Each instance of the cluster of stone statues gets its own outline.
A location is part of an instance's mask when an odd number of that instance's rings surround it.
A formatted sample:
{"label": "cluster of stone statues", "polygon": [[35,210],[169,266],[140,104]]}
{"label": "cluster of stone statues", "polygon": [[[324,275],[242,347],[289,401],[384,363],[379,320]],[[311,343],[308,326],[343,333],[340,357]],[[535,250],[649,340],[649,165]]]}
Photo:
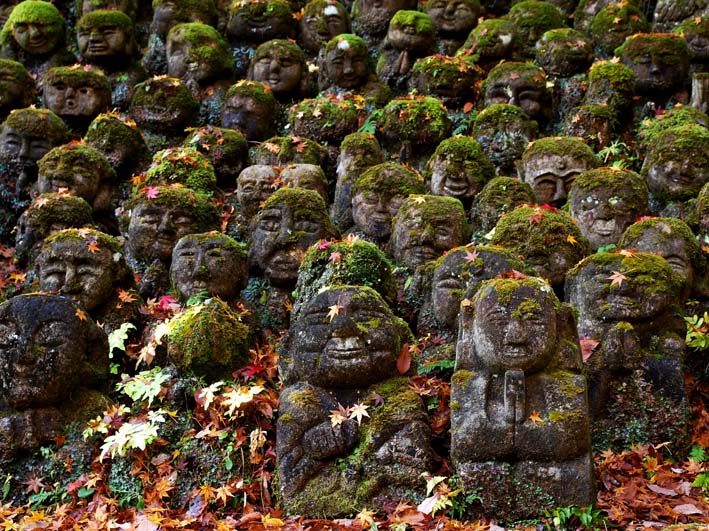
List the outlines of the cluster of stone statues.
{"label": "cluster of stone statues", "polygon": [[[278,495],[288,512],[336,516],[401,498],[418,499],[442,449],[433,444],[424,404],[405,378],[421,370],[451,381],[451,438],[443,447],[465,491],[478,495],[481,510],[514,520],[556,505],[587,505],[594,500],[591,448],[669,441],[680,456],[689,442],[683,314],[704,312],[709,294],[706,266],[709,226],[709,16],[705,2],[573,0],[536,1],[413,0],[156,0],[150,5],[131,0],[5,2],[0,15],[0,242],[4,251],[14,248],[12,271],[27,273],[24,282],[8,283],[0,310],[0,468],[35,451],[95,405],[103,405],[109,384],[107,334],[132,322],[135,341],[146,341],[155,322],[138,310],[144,301],[172,294],[184,308],[171,323],[174,332],[161,361],[207,382],[223,379],[248,363],[249,348],[272,331],[284,330],[279,369],[282,384],[277,431]],[[355,420],[332,422],[332,411],[369,408]],[[403,348],[418,343],[412,366],[402,370],[398,362]]]}

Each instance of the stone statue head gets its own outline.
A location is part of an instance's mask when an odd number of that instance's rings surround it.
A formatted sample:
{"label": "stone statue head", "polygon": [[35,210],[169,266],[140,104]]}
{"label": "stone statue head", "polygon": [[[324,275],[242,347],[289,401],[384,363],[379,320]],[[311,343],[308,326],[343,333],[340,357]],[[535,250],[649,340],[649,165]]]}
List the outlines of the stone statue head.
{"label": "stone statue head", "polygon": [[428,14],[432,21],[439,38],[452,38],[465,39],[473,28],[477,25],[480,16],[482,12],[481,3],[477,0],[428,0],[424,6],[424,11]]}
{"label": "stone statue head", "polygon": [[522,205],[535,203],[535,195],[530,185],[516,178],[503,176],[493,178],[487,183],[476,197],[471,208],[471,220],[474,229],[487,233],[493,229],[502,215],[509,212]]}
{"label": "stone statue head", "polygon": [[240,131],[249,142],[257,142],[265,140],[275,134],[275,129],[272,118],[275,112],[276,100],[271,89],[267,84],[254,81],[241,80],[230,87],[227,93],[222,118],[222,126]]}
{"label": "stone statue head", "polygon": [[96,10],[84,14],[77,22],[77,39],[79,54],[89,63],[109,66],[127,62],[133,58],[136,52],[136,44],[134,34],[134,22],[127,14],[118,10]]}
{"label": "stone statue head", "polygon": [[275,190],[279,188],[279,173],[278,168],[270,165],[251,165],[242,170],[237,180],[237,187],[236,192],[242,214],[249,220],[262,208],[264,203]]}
{"label": "stone statue head", "polygon": [[591,64],[594,58],[593,43],[582,33],[576,30],[568,28],[560,28],[546,31],[536,44],[536,61],[544,70],[548,74],[564,77],[569,77],[576,74],[585,72]]}
{"label": "stone statue head", "polygon": [[634,73],[636,77],[636,89],[638,94],[652,97],[657,95],[670,94],[682,87],[688,70],[689,56],[689,50],[686,42],[681,36],[672,34],[657,34],[638,33],[628,36],[624,43],[615,52]]}
{"label": "stone statue head", "polygon": [[285,0],[239,0],[232,3],[229,9],[229,19],[226,30],[229,38],[234,42],[245,41],[250,43],[259,44],[272,39],[285,39],[294,37],[297,23],[290,6]]}
{"label": "stone statue head", "polygon": [[8,59],[0,59],[0,118],[4,119],[8,115],[11,110],[27,107],[35,103],[36,95],[35,81],[31,76],[25,67],[19,62]]}
{"label": "stone statue head", "polygon": [[205,24],[193,22],[179,24],[172,27],[167,35],[166,48],[168,75],[180,79],[184,82],[193,81],[200,85],[206,85],[220,79],[229,79],[233,70],[233,62],[227,42],[216,29]]}
{"label": "stone statue head", "polygon": [[374,72],[374,66],[371,61],[366,43],[361,37],[347,33],[342,33],[335,36],[327,42],[320,66],[321,70],[319,82],[322,90],[331,87],[347,90],[355,90],[366,84]]}
{"label": "stone statue head", "polygon": [[551,97],[546,85],[546,79],[544,71],[540,68],[529,63],[507,62],[499,65],[491,70],[483,85],[484,108],[497,103],[511,104],[519,107],[532,119],[545,124],[550,115]]}
{"label": "stone statue head", "polygon": [[14,7],[6,23],[0,32],[0,45],[16,47],[33,56],[49,56],[65,43],[65,21],[59,11],[53,4],[39,0],[25,0]]}
{"label": "stone statue head", "polygon": [[137,84],[130,104],[129,113],[139,126],[150,131],[180,132],[187,126],[194,122],[198,114],[199,104],[194,98],[190,90],[177,78],[158,76]]}
{"label": "stone statue head", "polygon": [[110,114],[101,114],[92,121],[83,139],[86,144],[101,152],[107,159],[118,175],[127,177],[131,176],[132,172],[148,159],[148,150],[140,129],[136,127],[133,122],[125,121],[118,117]]}
{"label": "stone statue head", "polygon": [[82,66],[77,65],[69,67],[51,67],[44,76],[43,85],[44,101],[48,108],[63,118],[78,118],[91,120],[99,114],[108,110],[111,103],[111,89],[109,80],[101,70],[88,65]]}
{"label": "stone statue head", "polygon": [[303,7],[300,25],[301,43],[304,49],[310,52],[317,52],[330,40],[339,34],[350,33],[350,19],[347,9],[338,0],[311,0]]}
{"label": "stone statue head", "polygon": [[307,92],[308,82],[308,73],[303,51],[297,44],[283,39],[274,39],[259,45],[254,54],[248,70],[248,79],[261,82],[269,86],[276,98],[286,100],[303,96]]}
{"label": "stone statue head", "polygon": [[319,165],[298,163],[288,165],[282,169],[280,176],[283,182],[284,186],[288,187],[308,189],[316,191],[323,199],[327,205],[328,199],[328,185],[327,178],[323,170]]}

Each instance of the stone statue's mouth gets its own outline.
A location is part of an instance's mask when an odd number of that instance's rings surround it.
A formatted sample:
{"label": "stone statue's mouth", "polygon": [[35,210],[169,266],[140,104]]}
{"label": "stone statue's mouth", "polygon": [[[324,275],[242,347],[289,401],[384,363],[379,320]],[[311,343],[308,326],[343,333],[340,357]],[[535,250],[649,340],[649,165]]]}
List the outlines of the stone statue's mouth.
{"label": "stone statue's mouth", "polygon": [[688,185],[693,181],[690,176],[680,173],[670,174],[669,179],[672,183],[683,186]]}
{"label": "stone statue's mouth", "polygon": [[426,261],[434,259],[438,257],[438,253],[432,248],[428,246],[423,246],[419,245],[410,248],[410,255],[415,258]]}
{"label": "stone statue's mouth", "polygon": [[452,181],[448,180],[444,187],[444,191],[449,194],[456,196],[465,194],[468,190],[468,186],[467,182],[461,181]]}
{"label": "stone statue's mouth", "polygon": [[346,360],[358,358],[366,355],[366,350],[363,345],[362,340],[358,337],[354,336],[352,337],[332,337],[326,345],[325,350],[327,355],[335,359]]}

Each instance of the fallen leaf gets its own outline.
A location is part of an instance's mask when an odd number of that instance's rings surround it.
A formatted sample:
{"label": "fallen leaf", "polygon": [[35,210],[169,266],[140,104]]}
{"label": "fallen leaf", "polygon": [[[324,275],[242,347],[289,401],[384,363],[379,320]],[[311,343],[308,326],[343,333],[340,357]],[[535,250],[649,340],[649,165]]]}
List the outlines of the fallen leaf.
{"label": "fallen leaf", "polygon": [[411,356],[408,342],[407,344],[406,342],[401,349],[398,357],[397,364],[397,369],[400,374],[405,374],[409,371],[411,364]]}
{"label": "fallen leaf", "polygon": [[336,305],[329,306],[329,311],[327,315],[329,319],[331,323],[335,316],[339,315],[340,311],[345,308],[344,307],[338,304],[334,304]]}
{"label": "fallen leaf", "polygon": [[479,256],[479,250],[475,250],[471,253],[470,251],[466,251],[466,252],[464,256],[464,261],[468,263],[470,263],[476,260]]}
{"label": "fallen leaf", "polygon": [[672,508],[674,512],[685,515],[700,514],[704,513],[693,504],[682,504]]}
{"label": "fallen leaf", "polygon": [[87,321],[88,319],[87,314],[83,311],[81,309],[77,308],[75,312],[75,315],[82,321]]}
{"label": "fallen leaf", "polygon": [[338,409],[330,410],[330,421],[333,428],[339,425],[348,420],[349,416],[349,409],[344,407],[340,404],[338,404]]}
{"label": "fallen leaf", "polygon": [[370,407],[361,403],[355,403],[350,409],[350,413],[349,418],[357,420],[358,424],[361,424],[363,417],[371,417],[366,410]]}
{"label": "fallen leaf", "polygon": [[540,416],[540,412],[535,410],[532,413],[528,418],[529,420],[535,424],[544,424],[544,419]]}
{"label": "fallen leaf", "polygon": [[611,287],[615,285],[621,286],[623,281],[627,280],[627,276],[615,270],[611,272],[614,273],[608,277],[606,278],[611,281],[610,287],[611,285]]}

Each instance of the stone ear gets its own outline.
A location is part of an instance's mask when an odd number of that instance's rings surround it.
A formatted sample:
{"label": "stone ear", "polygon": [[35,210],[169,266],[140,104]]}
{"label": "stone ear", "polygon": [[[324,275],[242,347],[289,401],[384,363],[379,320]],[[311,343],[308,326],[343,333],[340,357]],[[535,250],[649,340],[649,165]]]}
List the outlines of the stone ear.
{"label": "stone ear", "polygon": [[576,318],[573,307],[566,303],[562,303],[561,307],[557,313],[557,342],[558,346],[557,351],[556,363],[552,363],[562,369],[574,372],[580,372],[582,368],[582,363],[581,350],[579,342]]}
{"label": "stone ear", "polygon": [[475,347],[473,329],[474,313],[474,305],[465,297],[459,309],[458,316],[458,335],[456,345],[456,351],[455,370],[466,369],[478,369],[477,355]]}

